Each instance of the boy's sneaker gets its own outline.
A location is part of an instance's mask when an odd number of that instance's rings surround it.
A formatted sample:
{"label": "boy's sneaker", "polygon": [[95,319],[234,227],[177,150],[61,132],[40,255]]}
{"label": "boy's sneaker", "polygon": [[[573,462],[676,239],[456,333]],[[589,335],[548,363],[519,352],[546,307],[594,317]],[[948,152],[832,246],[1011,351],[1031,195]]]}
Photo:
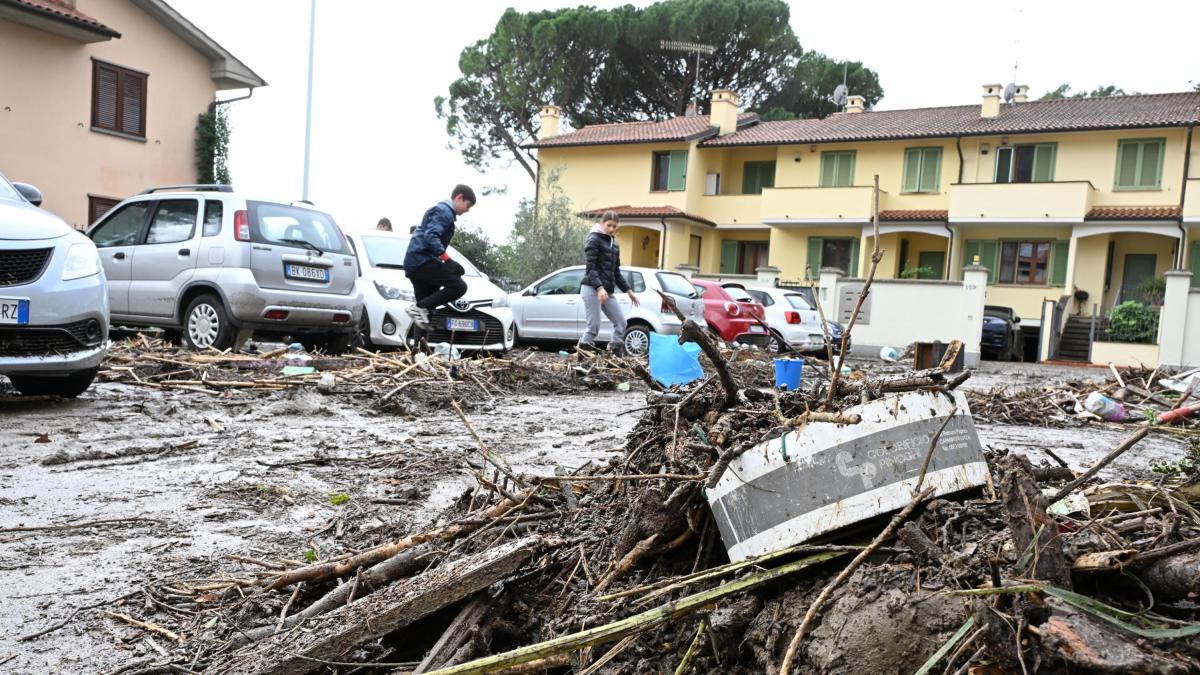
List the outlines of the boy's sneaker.
{"label": "boy's sneaker", "polygon": [[428,312],[424,309],[414,304],[408,306],[405,310],[406,313],[421,330],[429,330],[430,326]]}

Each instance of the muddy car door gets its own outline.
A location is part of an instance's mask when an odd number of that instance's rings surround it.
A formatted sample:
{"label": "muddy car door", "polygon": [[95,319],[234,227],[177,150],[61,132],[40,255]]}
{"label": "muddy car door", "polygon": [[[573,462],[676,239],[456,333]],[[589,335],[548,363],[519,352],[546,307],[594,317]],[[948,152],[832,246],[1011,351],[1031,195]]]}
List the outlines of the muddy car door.
{"label": "muddy car door", "polygon": [[135,249],[129,286],[129,298],[130,314],[147,317],[168,318],[174,316],[182,289],[191,278],[197,263],[199,252],[198,221],[200,210],[200,200],[196,198],[172,198],[158,200],[150,216],[149,222]]}
{"label": "muddy car door", "polygon": [[153,205],[153,201],[144,200],[127,203],[111,211],[99,222],[89,230],[88,235],[97,247],[105,274],[111,315],[129,315],[129,293],[135,245],[143,228],[148,213]]}
{"label": "muddy car door", "polygon": [[352,293],[357,276],[354,258],[344,237],[330,215],[307,208],[274,203],[249,201],[247,205],[251,244],[251,270],[259,287],[263,288],[344,295]]}

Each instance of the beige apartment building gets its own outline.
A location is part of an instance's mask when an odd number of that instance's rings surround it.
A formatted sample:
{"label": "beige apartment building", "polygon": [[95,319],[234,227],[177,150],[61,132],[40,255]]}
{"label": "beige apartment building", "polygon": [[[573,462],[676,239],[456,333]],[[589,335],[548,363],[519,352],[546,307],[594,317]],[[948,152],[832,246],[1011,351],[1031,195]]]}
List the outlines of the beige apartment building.
{"label": "beige apartment building", "polygon": [[194,153],[197,118],[215,102],[219,91],[264,87],[267,82],[162,0],[0,0],[0,170],[11,180],[35,184],[44,194],[43,206],[78,228],[84,228],[116,202],[153,185],[194,183],[197,178]]}

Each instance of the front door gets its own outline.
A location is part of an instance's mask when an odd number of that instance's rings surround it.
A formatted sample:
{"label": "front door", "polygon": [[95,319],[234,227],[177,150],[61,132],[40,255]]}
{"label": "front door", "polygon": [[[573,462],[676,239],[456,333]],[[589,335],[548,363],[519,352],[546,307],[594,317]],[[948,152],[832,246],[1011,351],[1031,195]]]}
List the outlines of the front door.
{"label": "front door", "polygon": [[170,318],[174,316],[182,288],[190,279],[196,266],[199,242],[197,223],[199,216],[199,200],[188,198],[159,200],[152,215],[144,237],[135,248],[129,292],[130,314],[147,317]]}
{"label": "front door", "polygon": [[1152,254],[1127,254],[1125,258],[1120,297],[1121,302],[1128,300],[1136,300],[1140,302],[1146,302],[1138,287],[1146,280],[1154,277],[1157,268],[1156,255]]}

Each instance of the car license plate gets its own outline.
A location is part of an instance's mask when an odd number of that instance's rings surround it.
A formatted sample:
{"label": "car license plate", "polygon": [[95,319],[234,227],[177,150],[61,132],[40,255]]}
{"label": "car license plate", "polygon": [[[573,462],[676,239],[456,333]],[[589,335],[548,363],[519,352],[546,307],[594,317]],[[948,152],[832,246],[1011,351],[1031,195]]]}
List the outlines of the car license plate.
{"label": "car license plate", "polygon": [[0,298],[0,324],[21,325],[27,325],[29,322],[29,301],[22,299]]}
{"label": "car license plate", "polygon": [[323,268],[289,264],[285,266],[285,275],[290,278],[320,281],[324,282],[329,280],[329,271]]}
{"label": "car license plate", "polygon": [[452,318],[447,318],[447,329],[454,331],[478,331],[478,321],[474,319]]}
{"label": "car license plate", "polygon": [[763,326],[756,324],[752,324],[749,328],[750,332],[755,333],[765,333],[765,329]]}

